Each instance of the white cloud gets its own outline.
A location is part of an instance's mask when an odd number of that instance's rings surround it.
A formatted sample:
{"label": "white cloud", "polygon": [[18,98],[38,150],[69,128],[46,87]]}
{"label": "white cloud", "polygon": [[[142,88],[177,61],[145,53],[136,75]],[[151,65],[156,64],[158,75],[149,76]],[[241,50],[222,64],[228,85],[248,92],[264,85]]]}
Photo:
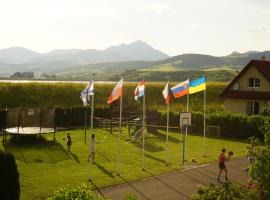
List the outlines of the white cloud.
{"label": "white cloud", "polygon": [[261,32],[268,32],[269,29],[266,27],[256,27],[248,29],[248,32],[254,33]]}
{"label": "white cloud", "polygon": [[158,3],[152,3],[150,4],[143,5],[145,6],[142,9],[142,10],[147,11],[154,12],[154,13],[159,15],[164,13],[165,12],[169,11],[171,9],[166,5]]}
{"label": "white cloud", "polygon": [[190,30],[199,29],[204,29],[205,27],[205,25],[203,24],[190,24],[186,26],[185,25],[185,29],[192,29]]}

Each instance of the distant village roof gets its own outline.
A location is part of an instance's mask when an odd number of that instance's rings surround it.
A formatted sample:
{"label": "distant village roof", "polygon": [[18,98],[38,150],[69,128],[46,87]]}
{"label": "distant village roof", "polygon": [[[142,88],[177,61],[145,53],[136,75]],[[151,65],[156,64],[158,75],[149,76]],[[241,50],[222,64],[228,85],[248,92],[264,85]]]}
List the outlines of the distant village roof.
{"label": "distant village roof", "polygon": [[254,91],[238,91],[230,90],[233,86],[248,69],[252,66],[256,67],[266,79],[270,82],[270,61],[260,60],[251,60],[245,67],[230,83],[224,90],[220,95],[220,97],[226,98],[243,99],[265,100],[270,100],[270,92]]}

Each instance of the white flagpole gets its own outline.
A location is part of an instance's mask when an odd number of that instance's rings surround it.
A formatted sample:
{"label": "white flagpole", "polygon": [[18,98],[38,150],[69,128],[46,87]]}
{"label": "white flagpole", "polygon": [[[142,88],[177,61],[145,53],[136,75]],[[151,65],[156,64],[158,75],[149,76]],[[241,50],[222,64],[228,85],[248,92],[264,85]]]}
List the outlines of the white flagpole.
{"label": "white flagpole", "polygon": [[204,132],[203,147],[203,154],[204,152],[203,156],[205,157],[205,147],[206,133],[206,89],[205,87],[204,94]]}
{"label": "white flagpole", "polygon": [[122,96],[121,94],[120,101],[120,112],[119,116],[120,114],[119,119],[119,127],[118,142],[118,152],[117,167],[117,174],[119,175],[120,158],[120,149],[121,135],[121,131],[123,130],[121,130],[122,114]]}
{"label": "white flagpole", "polygon": [[94,110],[94,93],[92,94],[91,109],[91,123],[90,132],[90,136],[92,136],[93,132],[93,124]]}
{"label": "white flagpole", "polygon": [[[187,141],[187,136],[188,130],[188,126],[186,126],[185,129],[185,141],[184,139],[185,145],[185,153],[184,157],[186,160],[187,148],[187,143],[186,145]],[[189,94],[187,94],[187,99],[186,112],[189,112]]]}
{"label": "white flagpole", "polygon": [[145,133],[144,129],[145,125],[145,95],[144,93],[143,100],[143,124],[142,128],[143,142],[142,157],[142,170],[144,170],[144,157],[145,143]]}
{"label": "white flagpole", "polygon": [[[91,149],[91,143],[93,132],[93,124],[94,108],[94,92],[96,91],[93,91],[93,94],[90,96],[92,96],[91,101],[91,110],[90,125],[90,133],[89,148],[89,152]],[[92,159],[93,158],[89,159],[89,180],[91,180],[91,167]],[[94,84],[94,80],[92,80],[92,84]],[[90,154],[91,156],[91,151]]]}
{"label": "white flagpole", "polygon": [[167,128],[166,143],[166,164],[168,167],[168,144],[169,130],[169,104],[171,103],[168,103],[167,106]]}

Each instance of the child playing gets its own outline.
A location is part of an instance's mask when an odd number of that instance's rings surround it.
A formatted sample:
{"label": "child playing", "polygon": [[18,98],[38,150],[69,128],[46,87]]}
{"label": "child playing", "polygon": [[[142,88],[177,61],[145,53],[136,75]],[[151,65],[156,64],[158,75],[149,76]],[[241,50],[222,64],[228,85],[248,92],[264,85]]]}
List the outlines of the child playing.
{"label": "child playing", "polygon": [[69,132],[68,134],[67,132],[67,150],[69,153],[71,148],[72,142],[71,137]]}

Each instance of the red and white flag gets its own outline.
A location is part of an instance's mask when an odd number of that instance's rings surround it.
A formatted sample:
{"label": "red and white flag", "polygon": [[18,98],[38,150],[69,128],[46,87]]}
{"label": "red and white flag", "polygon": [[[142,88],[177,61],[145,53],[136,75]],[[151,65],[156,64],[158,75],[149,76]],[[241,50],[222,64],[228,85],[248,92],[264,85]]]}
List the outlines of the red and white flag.
{"label": "red and white flag", "polygon": [[110,104],[114,101],[118,99],[122,96],[123,80],[124,79],[121,79],[114,88],[112,92],[110,97],[108,98],[107,103]]}
{"label": "red and white flag", "polygon": [[168,81],[163,91],[162,90],[162,94],[166,102],[166,104],[169,104],[170,102],[170,95],[169,91],[170,93],[169,83]]}

